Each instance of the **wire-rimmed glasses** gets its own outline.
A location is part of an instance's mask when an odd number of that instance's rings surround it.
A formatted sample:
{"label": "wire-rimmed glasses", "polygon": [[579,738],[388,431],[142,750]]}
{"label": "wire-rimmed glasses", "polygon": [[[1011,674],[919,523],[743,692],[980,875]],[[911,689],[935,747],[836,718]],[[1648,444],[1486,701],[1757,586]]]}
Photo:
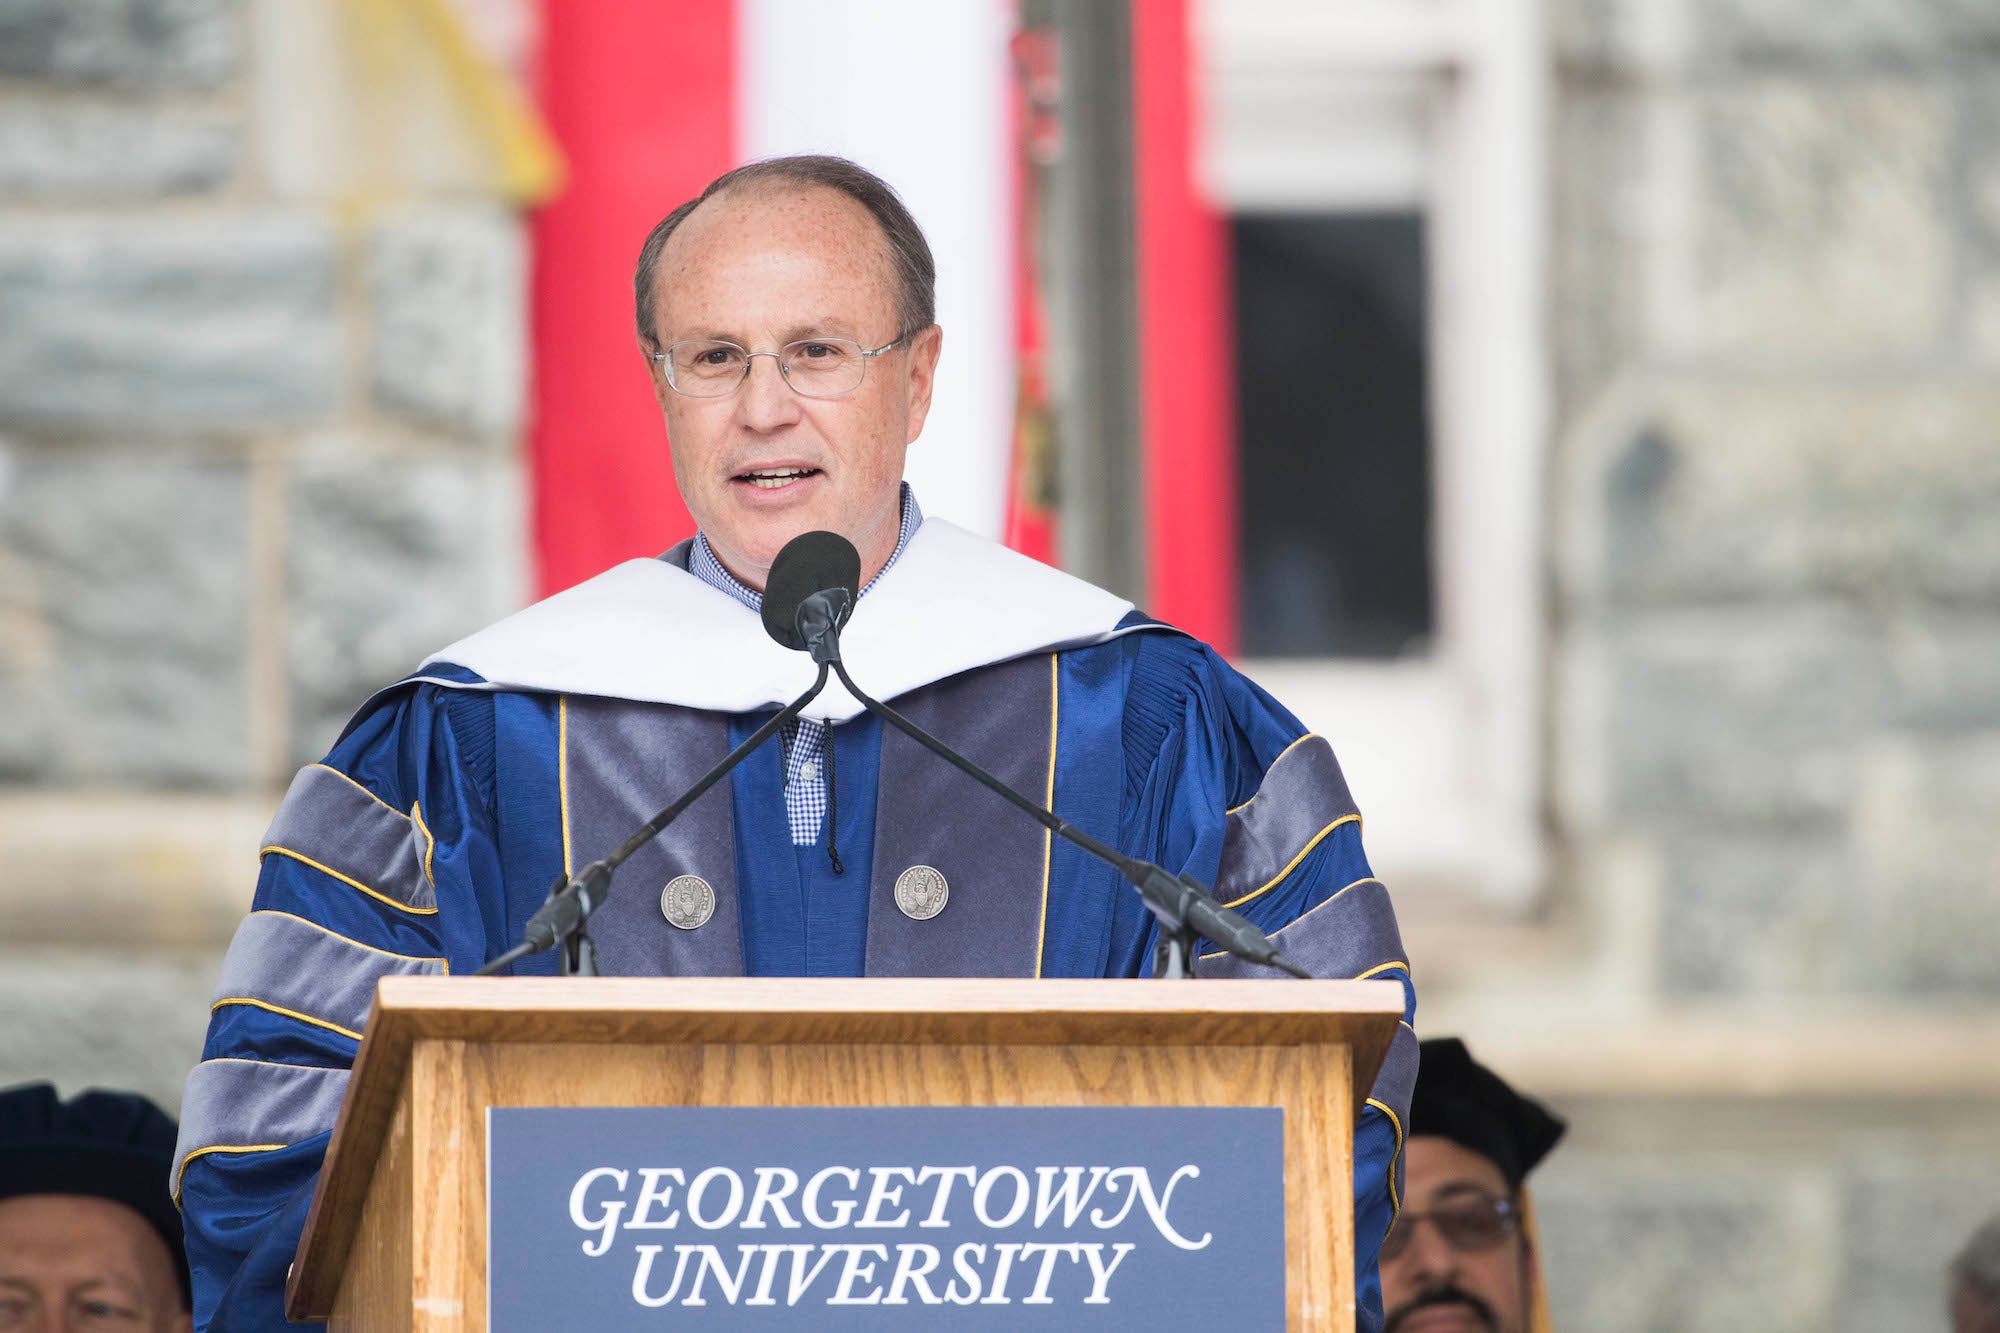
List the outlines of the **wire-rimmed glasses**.
{"label": "wire-rimmed glasses", "polygon": [[720,340],[685,340],[673,343],[652,358],[662,366],[671,389],[685,396],[703,398],[729,397],[747,379],[752,361],[759,356],[773,356],[787,384],[802,396],[833,399],[855,391],[863,381],[869,361],[901,345],[909,335],[903,334],[877,348],[867,350],[854,340],[835,337],[814,337],[789,342],[775,352],[751,352],[736,343]]}
{"label": "wire-rimmed glasses", "polygon": [[1490,1249],[1514,1233],[1519,1224],[1519,1210],[1511,1200],[1474,1192],[1423,1212],[1403,1210],[1379,1249],[1381,1260],[1393,1260],[1408,1247],[1420,1222],[1429,1221],[1452,1248],[1462,1252]]}

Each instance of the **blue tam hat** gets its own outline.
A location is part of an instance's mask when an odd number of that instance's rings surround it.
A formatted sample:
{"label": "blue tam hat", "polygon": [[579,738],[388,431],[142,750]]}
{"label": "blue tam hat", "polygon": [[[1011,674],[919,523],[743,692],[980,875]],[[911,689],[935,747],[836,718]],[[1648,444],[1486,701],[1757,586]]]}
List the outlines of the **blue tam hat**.
{"label": "blue tam hat", "polygon": [[0,1199],[30,1195],[86,1195],[125,1205],[141,1215],[160,1235],[172,1256],[185,1306],[190,1292],[181,1219],[167,1189],[177,1137],[177,1124],[150,1100],[136,1094],[91,1090],[62,1102],[52,1084],[44,1082],[0,1090]]}

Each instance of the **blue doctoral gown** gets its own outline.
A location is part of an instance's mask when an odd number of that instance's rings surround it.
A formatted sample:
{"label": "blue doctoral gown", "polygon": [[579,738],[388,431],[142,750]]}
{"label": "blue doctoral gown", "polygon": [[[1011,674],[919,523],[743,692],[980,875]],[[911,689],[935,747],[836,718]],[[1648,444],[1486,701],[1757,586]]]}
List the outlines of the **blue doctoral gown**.
{"label": "blue doctoral gown", "polygon": [[[266,837],[255,902],[226,956],[202,1060],[189,1079],[174,1188],[185,1218],[199,1330],[282,1328],[283,1286],[378,978],[387,975],[467,973],[512,945],[556,878],[605,853],[773,711],[724,712],[653,700],[506,686],[460,664],[435,661],[363,708],[323,762],[301,771]],[[1404,1119],[1415,1070],[1414,991],[1386,891],[1365,862],[1360,822],[1330,747],[1202,643],[1129,614],[1106,633],[962,670],[895,695],[896,707],[1094,836],[1209,885],[1317,976],[1394,978],[1405,986],[1405,1020],[1354,1133],[1358,1327],[1381,1325],[1376,1253],[1396,1209]],[[768,744],[627,865],[590,929],[606,974],[1143,976],[1150,972],[1156,923],[1118,873],[1045,833],[902,736],[863,715],[831,727],[834,807],[826,823],[839,851],[790,844],[779,746]],[[717,910],[698,930],[679,930],[664,920],[657,887],[691,873],[710,884]],[[950,887],[945,911],[916,922],[894,906],[895,878],[914,864],[938,868]],[[1203,976],[1264,973],[1218,954],[1201,960]],[[553,972],[552,954],[522,962],[518,974]]]}

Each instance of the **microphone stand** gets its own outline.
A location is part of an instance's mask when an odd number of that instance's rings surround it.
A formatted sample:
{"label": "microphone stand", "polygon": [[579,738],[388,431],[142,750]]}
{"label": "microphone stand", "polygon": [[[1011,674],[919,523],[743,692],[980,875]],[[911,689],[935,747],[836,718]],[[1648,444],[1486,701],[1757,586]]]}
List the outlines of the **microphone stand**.
{"label": "microphone stand", "polygon": [[1195,977],[1195,939],[1203,935],[1233,955],[1309,980],[1310,974],[1284,958],[1264,933],[1244,917],[1220,905],[1192,876],[1174,876],[1159,866],[1126,855],[1087,834],[1017,792],[857,686],[841,661],[838,635],[842,607],[835,595],[820,593],[804,599],[797,612],[798,631],[823,672],[830,665],[840,682],[864,708],[1032,817],[1047,830],[1116,867],[1131,882],[1160,923],[1161,935],[1155,958],[1155,976],[1188,980]]}
{"label": "microphone stand", "polygon": [[822,661],[813,685],[754,732],[677,798],[645,823],[609,855],[586,866],[572,878],[557,877],[544,904],[524,928],[522,942],[479,968],[473,975],[494,975],[523,958],[561,944],[561,976],[597,976],[595,948],[585,929],[589,917],[608,897],[612,875],[619,867],[751,753],[800,713],[826,686],[830,668]]}
{"label": "microphone stand", "polygon": [[[597,976],[595,949],[584,927],[608,895],[614,872],[748,755],[794,718],[825,688],[831,671],[864,708],[1027,814],[1052,833],[1115,867],[1132,883],[1161,926],[1154,975],[1164,978],[1194,978],[1197,936],[1207,938],[1232,955],[1303,978],[1311,975],[1285,958],[1267,936],[1248,919],[1223,906],[1195,879],[1129,856],[1087,834],[1017,792],[858,687],[840,659],[839,632],[855,602],[856,561],[849,544],[822,532],[795,538],[774,562],[764,613],[766,629],[785,646],[808,651],[819,669],[813,684],[608,855],[569,878],[557,877],[543,905],[524,927],[521,943],[484,964],[473,975],[494,975],[527,956],[562,945],[562,975]],[[776,587],[801,583],[816,590],[798,600],[789,625],[771,598]],[[846,570],[829,566],[829,541],[846,548]],[[788,563],[786,553],[815,542]],[[779,580],[780,564],[794,572]]]}

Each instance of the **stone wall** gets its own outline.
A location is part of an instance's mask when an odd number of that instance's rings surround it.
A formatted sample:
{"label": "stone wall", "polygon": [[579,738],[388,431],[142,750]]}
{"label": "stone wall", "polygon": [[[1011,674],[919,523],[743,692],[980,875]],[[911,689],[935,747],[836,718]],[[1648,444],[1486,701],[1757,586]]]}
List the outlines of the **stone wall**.
{"label": "stone wall", "polygon": [[[1994,340],[2000,264],[2000,7],[1974,0],[1562,0],[1554,5],[1553,353],[1560,409],[1550,483],[1557,614],[1553,630],[1551,825],[1564,871],[1543,922],[1515,950],[1492,936],[1456,940],[1428,976],[1426,1031],[1458,1026],[1570,1114],[1575,1127],[1539,1192],[1559,1328],[1591,1330],[1913,1330],[1945,1327],[1943,1265],[1980,1219],[2000,1211],[2000,964],[2000,362]],[[1665,1055],[1692,1026],[1707,1034],[1686,1059]]]}
{"label": "stone wall", "polygon": [[437,646],[519,603],[525,529],[517,448],[524,386],[524,264],[520,223],[509,209],[474,192],[404,189],[361,208],[271,125],[298,114],[287,88],[324,82],[324,70],[272,62],[289,0],[0,0],[0,848],[0,1012],[31,1017],[0,1034],[0,1084],[33,1077],[139,1086],[172,1104],[198,1049],[219,952],[254,885],[257,838],[294,766],[322,753],[349,709]]}

